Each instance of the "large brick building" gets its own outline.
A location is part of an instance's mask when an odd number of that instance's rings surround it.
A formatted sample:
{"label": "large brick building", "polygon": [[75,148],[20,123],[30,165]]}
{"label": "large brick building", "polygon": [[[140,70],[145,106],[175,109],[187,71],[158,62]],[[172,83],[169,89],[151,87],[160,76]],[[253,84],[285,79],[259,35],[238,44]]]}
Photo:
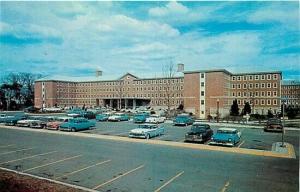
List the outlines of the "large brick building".
{"label": "large brick building", "polygon": [[244,102],[249,102],[254,113],[266,114],[269,109],[276,113],[280,110],[281,82],[282,77],[281,72],[263,72],[253,73],[233,74],[226,70],[222,69],[218,70],[185,71],[169,78],[163,77],[147,77],[140,78],[132,74],[128,73],[120,77],[113,77],[101,76],[86,78],[51,77],[40,79],[35,82],[35,106],[40,108],[45,107],[50,107],[55,105],[62,106],[110,106],[116,108],[135,108],[136,106],[149,105],[153,107],[165,108],[169,104],[173,108],[183,104],[186,111],[194,113],[198,118],[205,118],[209,115],[215,116],[219,113],[220,116],[228,115],[233,100],[237,99],[240,108],[243,108]]}
{"label": "large brick building", "polygon": [[282,82],[281,91],[281,95],[282,99],[285,103],[285,104],[289,106],[289,105],[294,106],[299,106],[300,104],[300,82],[298,81],[284,81]]}

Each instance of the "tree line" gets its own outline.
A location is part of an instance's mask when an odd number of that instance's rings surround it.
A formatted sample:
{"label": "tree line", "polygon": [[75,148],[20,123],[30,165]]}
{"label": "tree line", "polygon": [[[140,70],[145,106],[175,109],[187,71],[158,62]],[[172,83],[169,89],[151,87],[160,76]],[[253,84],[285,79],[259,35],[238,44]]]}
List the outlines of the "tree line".
{"label": "tree line", "polygon": [[35,74],[23,72],[19,72],[21,73],[10,73],[6,75],[5,75],[1,78],[0,89],[0,110],[17,110],[26,107],[33,106],[34,104],[34,84],[35,80],[42,77],[42,75],[40,74]]}
{"label": "tree line", "polygon": [[[278,114],[272,114],[274,113],[270,110],[268,110],[267,115],[264,117],[263,115],[255,114],[251,114],[251,105],[247,101],[244,106],[244,107],[240,113],[240,110],[237,100],[235,99],[232,104],[230,110],[230,116],[235,116],[244,115],[248,114],[251,115],[256,119],[262,119],[266,117],[268,118],[272,118],[276,116],[282,117],[283,114],[282,113]],[[300,110],[299,106],[295,106],[289,105],[288,106],[284,106],[285,107],[284,111],[286,116],[291,119],[296,118],[300,115]],[[283,104],[281,107],[281,112],[283,111]]]}

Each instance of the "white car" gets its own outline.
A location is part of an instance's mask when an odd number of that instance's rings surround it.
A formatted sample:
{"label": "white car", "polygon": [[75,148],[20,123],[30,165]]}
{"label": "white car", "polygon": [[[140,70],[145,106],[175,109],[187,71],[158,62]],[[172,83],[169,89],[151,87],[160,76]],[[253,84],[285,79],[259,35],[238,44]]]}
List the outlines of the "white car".
{"label": "white car", "polygon": [[156,124],[142,124],[138,126],[138,128],[130,130],[129,137],[134,138],[138,138],[151,139],[149,138],[159,136],[165,133],[163,132],[165,131],[164,127]]}
{"label": "white car", "polygon": [[151,115],[150,117],[146,118],[146,123],[163,123],[165,121],[166,117],[163,117],[156,114]]}
{"label": "white car", "polygon": [[45,127],[45,123],[39,120],[28,119],[26,120],[21,120],[17,121],[17,126],[24,127],[39,128],[43,128]]}

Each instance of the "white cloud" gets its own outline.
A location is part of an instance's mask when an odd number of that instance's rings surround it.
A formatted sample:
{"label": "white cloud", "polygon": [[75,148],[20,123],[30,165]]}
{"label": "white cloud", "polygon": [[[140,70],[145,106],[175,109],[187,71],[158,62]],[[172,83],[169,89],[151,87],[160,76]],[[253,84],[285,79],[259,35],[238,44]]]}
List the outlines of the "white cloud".
{"label": "white cloud", "polygon": [[152,16],[158,16],[158,17],[170,15],[179,14],[185,14],[189,12],[189,9],[183,5],[175,1],[171,1],[163,7],[156,7],[149,9],[149,14]]}
{"label": "white cloud", "polygon": [[57,30],[51,27],[43,26],[38,25],[29,23],[17,24],[13,25],[3,22],[1,22],[0,25],[0,34],[10,34],[20,38],[25,38],[29,37],[34,38],[57,38],[61,36],[61,33]]}
{"label": "white cloud", "polygon": [[277,2],[272,3],[274,4],[260,8],[248,16],[247,20],[250,22],[255,23],[259,23],[259,24],[267,22],[280,22],[282,25],[292,29],[298,29],[298,31],[300,27],[300,23],[299,2],[291,2],[288,4],[281,3]]}

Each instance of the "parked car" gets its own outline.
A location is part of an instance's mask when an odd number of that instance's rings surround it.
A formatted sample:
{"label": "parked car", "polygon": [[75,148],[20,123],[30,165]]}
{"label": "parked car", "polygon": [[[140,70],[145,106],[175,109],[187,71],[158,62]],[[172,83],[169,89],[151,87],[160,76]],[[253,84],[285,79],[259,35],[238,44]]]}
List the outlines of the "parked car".
{"label": "parked car", "polygon": [[95,119],[95,115],[96,117],[95,113],[94,113],[90,111],[87,111],[83,112],[83,117],[89,119]]}
{"label": "parked car", "polygon": [[88,120],[84,118],[72,118],[74,119],[69,119],[69,121],[67,122],[62,123],[59,128],[59,130],[71,131],[73,132],[82,130],[89,129],[93,126],[93,123]]}
{"label": "parked car", "polygon": [[269,118],[264,128],[264,131],[277,131],[282,132],[283,130],[283,126],[281,120],[276,118],[271,118],[270,120]]}
{"label": "parked car", "polygon": [[185,126],[193,124],[194,122],[193,118],[187,114],[180,114],[182,115],[178,115],[175,119],[173,123],[175,125],[185,125]]}
{"label": "parked car", "polygon": [[217,145],[234,146],[240,142],[241,136],[241,132],[236,129],[232,128],[221,128],[219,130],[218,128],[216,135],[215,133],[208,144]]}
{"label": "parked car", "polygon": [[139,114],[135,114],[133,118],[134,123],[145,123],[147,118],[149,117],[149,113],[137,113]]}
{"label": "parked car", "polygon": [[39,111],[40,109],[41,108],[37,108],[33,106],[28,107],[24,108],[24,112],[33,113],[35,113]]}
{"label": "parked car", "polygon": [[108,121],[128,121],[129,120],[129,116],[127,114],[123,113],[115,113],[115,114],[109,117],[108,116]]}
{"label": "parked car", "polygon": [[71,117],[58,117],[55,121],[47,122],[47,123],[45,128],[47,129],[51,129],[58,130],[60,125],[65,122],[68,122],[70,118],[71,119],[73,118]]}
{"label": "parked car", "polygon": [[67,112],[67,116],[72,117],[83,117],[84,115],[84,113],[85,111],[79,108],[76,108],[72,109]]}
{"label": "parked car", "polygon": [[12,117],[14,116],[9,116],[6,114],[0,114],[0,123],[6,122],[5,121],[8,117]]}
{"label": "parked car", "polygon": [[61,112],[63,109],[59,107],[51,107],[47,108],[43,108],[43,110],[44,112],[55,113]]}
{"label": "parked car", "polygon": [[162,133],[163,135],[165,130],[163,126],[156,124],[140,124],[142,125],[138,125],[138,128],[131,130],[129,134],[129,137],[150,139],[150,138],[162,135]]}
{"label": "parked car", "polygon": [[200,122],[194,122],[192,126],[190,131],[187,132],[185,136],[185,141],[188,142],[204,142],[210,140],[213,134],[213,131],[208,124],[198,123]]}
{"label": "parked car", "polygon": [[26,116],[24,115],[16,115],[14,116],[7,116],[4,121],[5,125],[10,125],[15,126],[19,120],[20,120],[26,119]]}
{"label": "parked car", "polygon": [[101,114],[97,114],[96,116],[96,120],[99,121],[107,121],[109,117],[111,114],[112,113],[103,113]]}
{"label": "parked car", "polygon": [[152,114],[151,116],[146,119],[146,123],[163,123],[165,121],[166,117],[162,117],[162,116],[156,114]]}
{"label": "parked car", "polygon": [[25,120],[21,120],[17,121],[17,124],[15,125],[22,127],[40,128],[42,129],[43,128],[46,126],[45,122],[44,122],[40,120],[31,119],[27,119]]}

